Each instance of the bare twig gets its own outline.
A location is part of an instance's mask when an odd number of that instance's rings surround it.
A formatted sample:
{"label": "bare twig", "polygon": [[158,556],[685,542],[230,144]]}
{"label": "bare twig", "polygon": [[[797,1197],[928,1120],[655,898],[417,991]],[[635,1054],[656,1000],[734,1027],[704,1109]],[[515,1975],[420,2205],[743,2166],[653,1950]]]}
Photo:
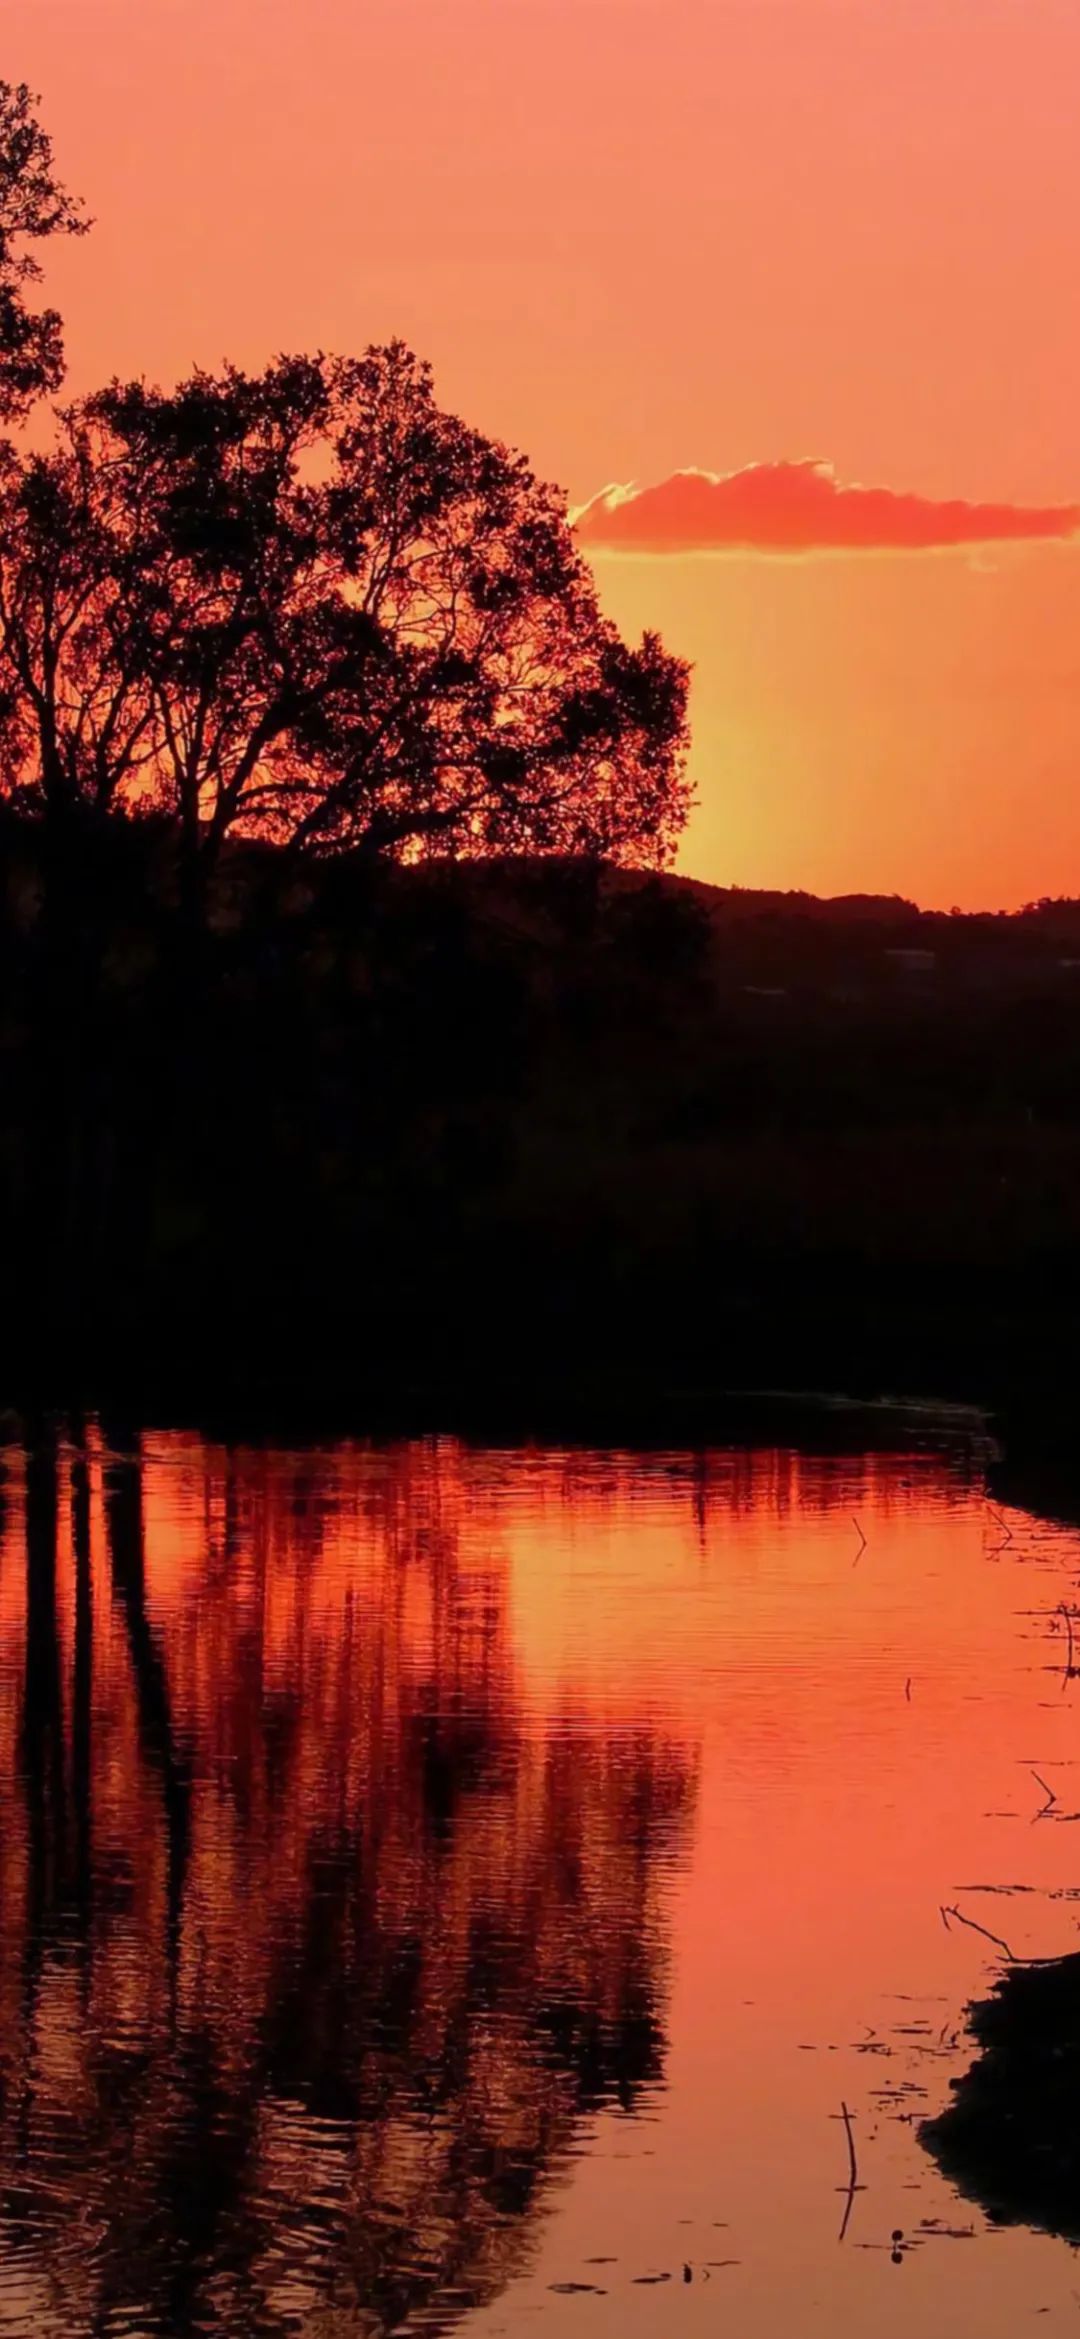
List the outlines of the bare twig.
{"label": "bare twig", "polygon": [[911,1700],[911,1696],[912,1682],[911,1677],[908,1677],[905,1684],[905,1698],[909,1703]]}
{"label": "bare twig", "polygon": [[946,1931],[950,1929],[950,1919],[954,1919],[966,1927],[979,1933],[996,1946],[1001,1949],[1010,1963],[1023,1962],[1017,1960],[1009,1945],[1000,1937],[966,1915],[956,1906],[947,1907],[942,1905],[940,1912]]}
{"label": "bare twig", "polygon": [[[1013,1952],[1004,1940],[966,1915],[957,1906],[941,1906],[939,1912],[946,1930],[949,1930],[949,1919],[955,1919],[966,1927],[980,1933],[1002,1951],[1012,1966],[1034,1969],[1053,1966],[1060,1962],[1058,1956],[1021,1956]],[[1061,1822],[1073,1819],[1080,1821],[1080,1812],[1060,1814]]]}
{"label": "bare twig", "polygon": [[868,1546],[868,1541],[858,1518],[852,1514],[852,1523],[859,1538],[859,1548],[852,1566],[856,1566],[861,1558],[863,1553]]}
{"label": "bare twig", "polygon": [[1031,1768],[1031,1774],[1043,1791],[1046,1799],[1044,1804],[1034,1816],[1036,1820],[1047,1815],[1058,1800],[1055,1792],[1035,1769]]}
{"label": "bare twig", "polygon": [[1074,1663],[1074,1639],[1071,1612],[1063,1600],[1059,1605],[1059,1613],[1064,1617],[1067,1637],[1067,1658],[1063,1684],[1074,1677],[1075,1670]]}
{"label": "bare twig", "polygon": [[1001,1512],[991,1503],[987,1500],[986,1508],[994,1522],[1002,1531],[1002,1538],[1000,1543],[994,1547],[995,1551],[1000,1551],[1013,1542],[1014,1538],[1012,1530]]}
{"label": "bare twig", "polygon": [[860,2185],[854,2139],[852,2117],[846,2104],[842,2100],[841,2113],[847,2141],[849,2161],[849,2179],[847,2187],[838,2188],[846,2193],[845,2206],[838,2240],[843,2241],[846,2235],[856,2192],[865,2188]]}

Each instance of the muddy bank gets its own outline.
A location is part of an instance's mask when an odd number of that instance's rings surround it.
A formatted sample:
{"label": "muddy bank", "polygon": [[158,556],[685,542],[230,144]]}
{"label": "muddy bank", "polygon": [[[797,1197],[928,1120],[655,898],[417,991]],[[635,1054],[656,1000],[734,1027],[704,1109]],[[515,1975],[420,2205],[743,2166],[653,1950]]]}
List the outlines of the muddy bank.
{"label": "muddy bank", "polygon": [[971,2009],[971,2028],[979,2053],[968,2071],[954,2086],[953,2101],[941,2116],[922,2125],[921,2141],[952,2183],[995,2223],[1036,2226],[1080,2245],[1080,1953],[1037,1965],[1009,1967],[990,1998]]}

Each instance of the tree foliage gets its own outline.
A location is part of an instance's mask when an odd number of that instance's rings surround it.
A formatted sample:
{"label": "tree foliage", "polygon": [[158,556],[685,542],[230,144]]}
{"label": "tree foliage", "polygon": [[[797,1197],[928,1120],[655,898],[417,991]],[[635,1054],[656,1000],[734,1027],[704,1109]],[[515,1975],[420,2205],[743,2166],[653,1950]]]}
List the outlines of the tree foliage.
{"label": "tree foliage", "polygon": [[0,81],[0,422],[20,421],[40,395],[57,390],[64,374],[63,324],[55,308],[35,309],[27,299],[28,289],[42,280],[42,269],[33,246],[56,235],[83,234],[88,226],[80,203],[68,195],[55,176],[52,142],[36,117],[34,97],[26,85]]}
{"label": "tree foliage", "polygon": [[171,392],[119,382],[64,413],[50,453],[5,456],[0,484],[0,742],[6,791],[26,804],[93,815],[159,810],[196,860],[212,856],[224,837],[259,835],[317,852],[358,849],[374,854],[598,853],[659,866],[670,858],[689,805],[685,769],[687,669],[650,634],[631,648],[604,616],[557,491],[537,481],[524,459],[443,410],[427,368],[399,343],[351,359],[282,357],[260,375],[198,373]]}

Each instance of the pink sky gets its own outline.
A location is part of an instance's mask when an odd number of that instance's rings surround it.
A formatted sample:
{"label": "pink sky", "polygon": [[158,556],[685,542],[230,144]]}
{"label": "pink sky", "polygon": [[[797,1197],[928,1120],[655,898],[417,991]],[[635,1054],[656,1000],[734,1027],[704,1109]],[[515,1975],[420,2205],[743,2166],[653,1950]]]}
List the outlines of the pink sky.
{"label": "pink sky", "polygon": [[[818,459],[842,481],[925,502],[1060,507],[1080,501],[1080,144],[1075,131],[1080,15],[1069,0],[336,0],[0,0],[1,72],[39,88],[65,173],[97,217],[93,238],[58,255],[50,285],[67,317],[74,388],[117,370],[170,377],[197,361],[258,363],[283,346],[351,348],[399,332],[433,360],[445,400],[526,450],[580,504],[614,481],[656,487],[688,468],[720,474]],[[1045,891],[1080,891],[1080,547],[973,542],[949,551],[604,555],[598,568],[606,601],[622,623],[653,624],[696,661],[694,766],[700,795],[682,865],[720,882],[902,890],[929,902],[1011,903]]]}

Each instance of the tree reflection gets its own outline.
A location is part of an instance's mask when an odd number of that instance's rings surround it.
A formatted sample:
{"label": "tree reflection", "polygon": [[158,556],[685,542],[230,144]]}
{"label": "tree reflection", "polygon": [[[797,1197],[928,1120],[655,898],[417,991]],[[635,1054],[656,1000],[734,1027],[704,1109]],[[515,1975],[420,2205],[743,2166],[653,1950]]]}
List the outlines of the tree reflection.
{"label": "tree reflection", "polygon": [[517,1676],[504,1560],[469,1537],[467,1491],[439,1448],[287,1458],[75,1434],[59,1443],[38,1431],[10,1488],[7,1552],[21,1530],[26,1588],[3,1628],[21,1663],[0,1670],[0,2250],[10,2272],[6,2307],[25,2328],[286,2331],[305,2325],[380,2333],[423,2309],[428,2328],[493,2295],[523,2259],[540,2195],[572,2148],[582,2117],[608,2104],[630,2109],[662,2071],[664,1966],[661,1878],[687,1816],[694,1771],[687,1749],[649,1729],[603,1724],[580,1710],[537,1712]]}

